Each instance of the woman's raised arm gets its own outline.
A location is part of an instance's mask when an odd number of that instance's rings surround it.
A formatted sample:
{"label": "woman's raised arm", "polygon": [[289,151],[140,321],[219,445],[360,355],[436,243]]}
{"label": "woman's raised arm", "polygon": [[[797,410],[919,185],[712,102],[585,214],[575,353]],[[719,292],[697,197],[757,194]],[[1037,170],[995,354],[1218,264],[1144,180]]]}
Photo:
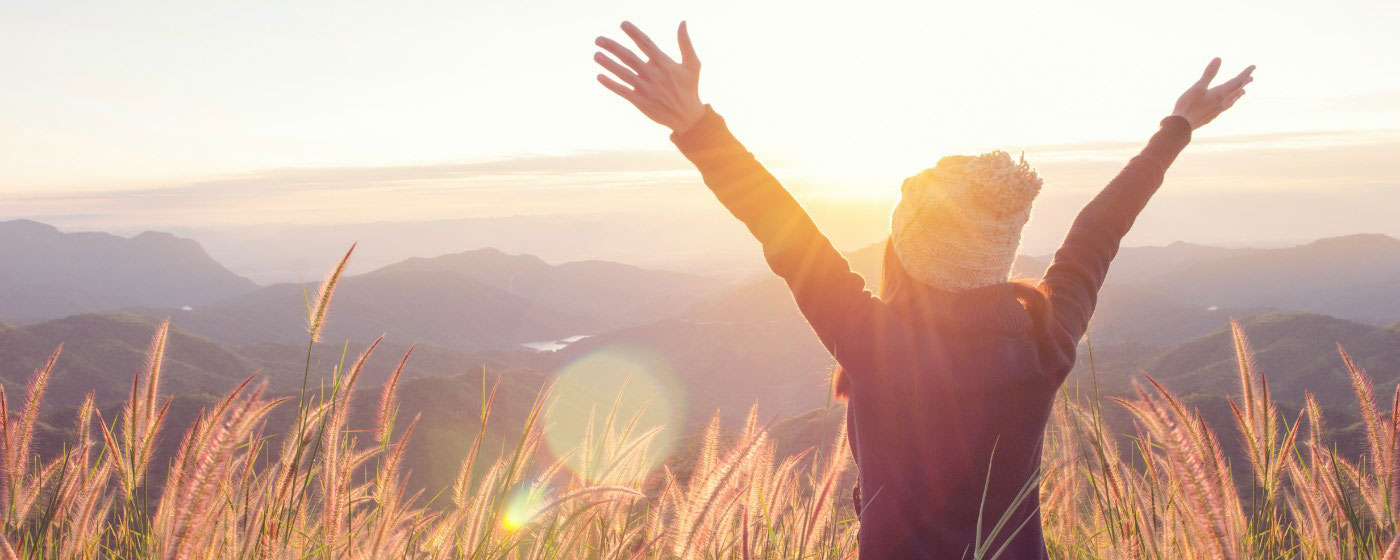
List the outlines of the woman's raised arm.
{"label": "woman's raised arm", "polygon": [[723,119],[698,98],[699,63],[683,22],[678,31],[682,60],[674,62],[636,27],[627,22],[621,26],[647,57],[645,61],[615,41],[600,36],[596,44],[616,57],[617,62],[600,52],[594,59],[623,83],[600,74],[597,80],[655,121],[672,129],[671,140],[700,171],[705,183],[728,210],[743,223],[761,243],[769,267],[788,283],[798,306],[828,350],[834,354],[852,327],[863,323],[880,303],[865,287],[864,280],[850,269],[848,262],[829,242],[794,198],[729,131]]}
{"label": "woman's raised arm", "polygon": [[1060,248],[1056,252],[1044,280],[1049,288],[1052,313],[1066,344],[1077,344],[1085,331],[1110,263],[1118,251],[1121,239],[1126,235],[1139,214],[1162,183],[1167,169],[1190,140],[1192,131],[1211,121],[1235,103],[1245,93],[1244,86],[1252,81],[1252,65],[1233,78],[1213,88],[1209,87],[1220,67],[1220,58],[1210,62],[1201,78],[1179,97],[1172,114],[1163,120],[1160,128],[1147,145],[1078,215]]}

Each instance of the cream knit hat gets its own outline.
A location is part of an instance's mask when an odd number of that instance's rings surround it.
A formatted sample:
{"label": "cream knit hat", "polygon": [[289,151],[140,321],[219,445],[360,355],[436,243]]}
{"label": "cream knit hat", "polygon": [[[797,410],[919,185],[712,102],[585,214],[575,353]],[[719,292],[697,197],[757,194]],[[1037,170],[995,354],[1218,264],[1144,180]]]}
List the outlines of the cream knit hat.
{"label": "cream knit hat", "polygon": [[1019,246],[1022,229],[1029,219],[1032,202],[1041,189],[1042,179],[1024,161],[1014,162],[1006,152],[997,151],[977,156],[950,156],[942,158],[935,166],[905,180],[902,187],[901,199],[892,215],[892,242],[900,263],[912,277],[934,287],[951,291],[960,291],[1007,281]]}

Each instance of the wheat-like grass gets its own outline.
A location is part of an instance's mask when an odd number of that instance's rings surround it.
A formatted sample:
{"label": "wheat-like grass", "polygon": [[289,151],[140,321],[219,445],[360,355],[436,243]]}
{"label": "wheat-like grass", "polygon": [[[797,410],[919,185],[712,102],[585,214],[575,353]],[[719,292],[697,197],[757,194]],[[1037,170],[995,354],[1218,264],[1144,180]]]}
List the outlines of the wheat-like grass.
{"label": "wheat-like grass", "polygon": [[[542,386],[520,426],[504,426],[490,416],[502,382],[482,369],[482,401],[477,430],[449,488],[412,491],[407,460],[420,417],[396,430],[399,390],[412,349],[399,360],[375,403],[372,437],[361,443],[348,425],[356,388],[378,343],[369,345],[349,367],[335,367],[325,393],[271,395],[252,375],[206,409],[187,427],[165,469],[152,468],[171,402],[160,383],[172,327],[164,320],[153,334],[144,365],[110,423],[90,392],[77,409],[72,438],[60,450],[43,455],[36,444],[42,399],[61,358],[58,349],[33,373],[21,408],[11,413],[4,385],[0,391],[0,558],[169,558],[230,559],[323,558],[501,559],[854,558],[858,525],[846,503],[852,465],[843,428],[831,432],[824,443],[783,457],[753,407],[736,434],[727,434],[717,413],[701,432],[693,461],[650,467],[661,427],[644,425],[641,411],[595,410],[577,448],[554,457],[541,450],[551,389]],[[1022,497],[1039,490],[1048,549],[1052,558],[1271,558],[1399,560],[1400,424],[1394,420],[1400,389],[1381,411],[1370,378],[1340,349],[1341,362],[1359,402],[1366,450],[1360,457],[1347,456],[1328,441],[1321,407],[1309,394],[1291,425],[1281,417],[1241,325],[1232,322],[1240,394],[1230,396],[1234,426],[1207,426],[1201,414],[1153,379],[1121,403],[1134,420],[1125,436],[1105,422],[1100,400],[1058,399],[1045,442],[1043,474],[1023,489]],[[308,308],[309,352],[322,332],[336,286],[351,254],[347,251]],[[1220,442],[1238,437],[1250,479],[1240,487]],[[296,405],[296,417],[284,434],[267,434],[269,414]],[[996,558],[995,538],[978,544],[974,557]],[[988,519],[991,530],[1011,534],[1023,529]]]}

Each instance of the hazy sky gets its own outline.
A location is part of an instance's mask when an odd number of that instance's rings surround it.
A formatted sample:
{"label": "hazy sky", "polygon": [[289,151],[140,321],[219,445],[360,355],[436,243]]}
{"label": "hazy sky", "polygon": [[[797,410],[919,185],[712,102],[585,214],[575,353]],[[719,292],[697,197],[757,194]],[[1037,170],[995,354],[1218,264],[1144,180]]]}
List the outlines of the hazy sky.
{"label": "hazy sky", "polygon": [[[32,217],[70,228],[155,228],[198,225],[434,219],[518,214],[656,211],[697,202],[695,175],[667,145],[666,132],[596,84],[592,39],[627,18],[672,47],[676,22],[687,19],[702,61],[702,96],[722,112],[748,145],[838,230],[842,200],[878,216],[853,221],[878,224],[901,179],[933,164],[942,154],[1021,149],[1047,175],[1047,196],[1082,202],[1151,132],[1212,55],[1224,57],[1223,75],[1257,63],[1256,81],[1236,108],[1203,131],[1173,177],[1175,204],[1189,215],[1161,215],[1160,238],[1278,238],[1391,224],[1368,200],[1400,203],[1400,177],[1391,164],[1400,145],[1400,3],[1396,2],[849,2],[597,2],[417,1],[178,2],[45,0],[0,2],[0,217]],[[1219,233],[1241,209],[1268,214],[1273,205],[1292,214],[1236,236]]]}

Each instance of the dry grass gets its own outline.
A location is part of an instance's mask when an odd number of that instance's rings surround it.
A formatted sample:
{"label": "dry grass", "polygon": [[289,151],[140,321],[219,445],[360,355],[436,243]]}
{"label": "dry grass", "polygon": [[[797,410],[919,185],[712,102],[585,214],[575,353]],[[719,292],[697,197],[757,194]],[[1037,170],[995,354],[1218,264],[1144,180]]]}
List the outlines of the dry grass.
{"label": "dry grass", "polygon": [[[616,409],[591,422],[572,457],[544,459],[542,417],[552,401],[547,387],[538,395],[514,445],[495,456],[482,455],[496,389],[483,402],[480,427],[452,486],[436,496],[406,493],[404,457],[418,419],[397,430],[397,384],[408,355],[398,362],[379,399],[374,430],[354,433],[345,424],[364,365],[377,345],[372,345],[348,367],[336,367],[327,393],[272,398],[250,378],[201,415],[185,434],[157,495],[147,475],[170,401],[159,390],[168,326],[165,322],[152,337],[145,370],[134,378],[130,397],[111,424],[97,414],[90,395],[77,412],[76,439],[57,457],[42,462],[31,449],[41,402],[59,350],[36,372],[22,406],[13,414],[0,387],[0,558],[510,558],[515,559],[854,558],[856,529],[841,483],[852,467],[844,432],[822,447],[782,458],[753,409],[741,431],[726,438],[716,417],[705,432],[690,475],[681,481],[669,469],[651,470],[646,459],[660,430],[639,428],[640,415],[620,419]],[[1348,460],[1321,440],[1323,418],[1312,399],[1291,424],[1280,418],[1264,376],[1255,370],[1245,334],[1235,325],[1240,391],[1231,401],[1252,478],[1241,494],[1215,432],[1170,392],[1156,384],[1119,403],[1131,412],[1138,430],[1128,447],[1107,430],[1098,407],[1061,400],[1047,438],[1041,491],[1049,550],[1057,558],[1400,558],[1396,503],[1400,496],[1400,426],[1377,408],[1369,379],[1341,352],[1361,406],[1369,450],[1360,460]],[[314,348],[345,261],[341,261],[308,308],[310,344]],[[292,434],[263,434],[268,413],[293,401],[299,407]],[[984,546],[976,556],[995,558]]]}
{"label": "dry grass", "polygon": [[[1239,490],[1216,434],[1195,410],[1189,409],[1169,391],[1147,376],[1151,390],[1138,389],[1135,399],[1118,399],[1132,414],[1138,429],[1128,460],[1105,432],[1098,408],[1061,401],[1048,436],[1042,491],[1046,533],[1052,558],[1313,558],[1400,559],[1400,517],[1395,505],[1400,474],[1396,472],[1400,426],[1377,410],[1370,382],[1341,349],[1339,365],[1349,371],[1364,421],[1370,453],[1353,462],[1321,439],[1323,418],[1311,394],[1299,418],[1285,424],[1271,398],[1266,377],[1256,370],[1247,338],[1238,323],[1232,323],[1239,370],[1239,394],[1230,398],[1237,433],[1249,461],[1250,480]],[[1390,415],[1400,398],[1398,387]]]}

